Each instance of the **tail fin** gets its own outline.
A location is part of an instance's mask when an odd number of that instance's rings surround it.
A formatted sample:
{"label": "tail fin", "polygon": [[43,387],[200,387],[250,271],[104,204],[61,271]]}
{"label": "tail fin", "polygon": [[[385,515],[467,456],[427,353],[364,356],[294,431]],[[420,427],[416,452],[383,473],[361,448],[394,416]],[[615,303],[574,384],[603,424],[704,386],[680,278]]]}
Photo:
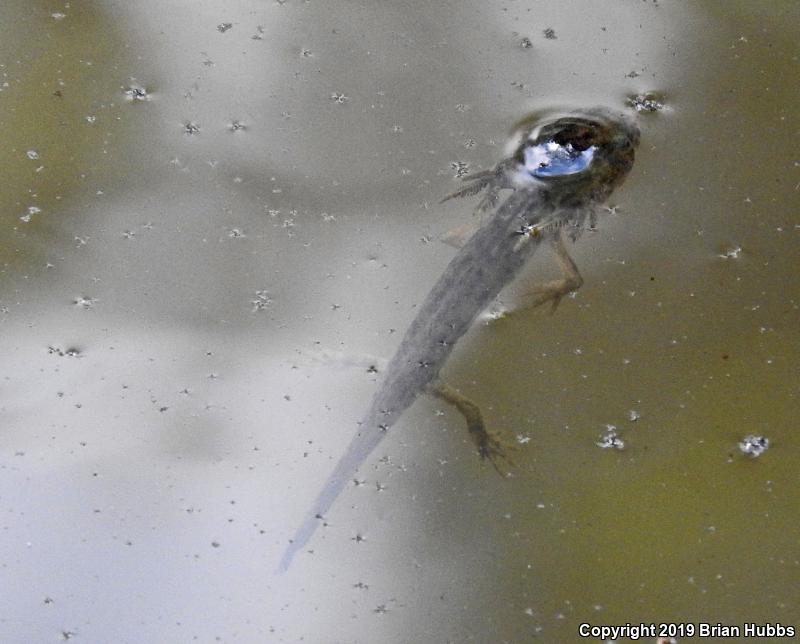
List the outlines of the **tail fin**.
{"label": "tail fin", "polygon": [[282,573],[287,571],[295,555],[307,544],[333,503],[350,480],[354,477],[360,466],[386,434],[385,430],[377,427],[374,423],[363,423],[360,430],[353,438],[344,454],[327,480],[309,512],[296,532],[286,549],[278,565],[276,573]]}

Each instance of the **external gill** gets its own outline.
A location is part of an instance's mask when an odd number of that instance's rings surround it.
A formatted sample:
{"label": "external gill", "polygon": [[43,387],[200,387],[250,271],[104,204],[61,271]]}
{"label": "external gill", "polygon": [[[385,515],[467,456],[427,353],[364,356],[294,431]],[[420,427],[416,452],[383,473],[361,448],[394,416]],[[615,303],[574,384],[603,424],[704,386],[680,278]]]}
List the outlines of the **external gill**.
{"label": "external gill", "polygon": [[444,197],[439,203],[443,203],[454,198],[462,198],[476,195],[484,190],[488,190],[476,207],[475,212],[484,213],[496,207],[499,201],[499,194],[501,190],[515,188],[508,177],[509,160],[500,163],[492,169],[476,172],[462,177],[463,181],[469,183],[466,186]]}

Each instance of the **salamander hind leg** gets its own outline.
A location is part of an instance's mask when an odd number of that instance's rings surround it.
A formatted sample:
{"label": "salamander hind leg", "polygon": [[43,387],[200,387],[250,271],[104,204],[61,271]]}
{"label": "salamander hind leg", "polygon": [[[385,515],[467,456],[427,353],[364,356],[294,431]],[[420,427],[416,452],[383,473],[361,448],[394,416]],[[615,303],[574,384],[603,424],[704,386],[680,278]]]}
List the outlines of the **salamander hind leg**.
{"label": "salamander hind leg", "polygon": [[435,382],[428,387],[428,391],[437,397],[453,405],[465,418],[470,436],[475,444],[481,457],[488,460],[499,474],[506,477],[507,473],[506,465],[513,468],[514,464],[507,454],[513,450],[515,446],[507,444],[487,429],[479,408],[476,404],[445,383],[441,382]]}

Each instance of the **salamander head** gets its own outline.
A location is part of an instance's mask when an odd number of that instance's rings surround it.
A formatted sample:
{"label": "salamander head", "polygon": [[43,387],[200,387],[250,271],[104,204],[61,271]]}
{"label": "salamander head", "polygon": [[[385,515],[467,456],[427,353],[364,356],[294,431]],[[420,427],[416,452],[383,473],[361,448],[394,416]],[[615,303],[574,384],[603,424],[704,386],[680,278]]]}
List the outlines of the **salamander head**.
{"label": "salamander head", "polygon": [[600,109],[576,112],[559,117],[544,118],[540,115],[525,120],[517,127],[516,148],[511,158],[513,181],[517,186],[534,185],[545,187],[562,188],[567,184],[572,188],[580,188],[584,183],[587,188],[610,193],[623,179],[632,166],[634,159],[634,151],[639,141],[639,131],[635,124],[623,115]]}

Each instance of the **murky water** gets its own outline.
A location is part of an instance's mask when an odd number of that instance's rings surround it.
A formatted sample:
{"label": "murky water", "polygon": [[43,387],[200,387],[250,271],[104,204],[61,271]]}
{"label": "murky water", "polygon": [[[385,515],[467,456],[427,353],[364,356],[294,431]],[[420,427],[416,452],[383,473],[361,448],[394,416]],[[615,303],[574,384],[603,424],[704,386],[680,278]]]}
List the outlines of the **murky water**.
{"label": "murky water", "polygon": [[[795,3],[570,2],[326,4],[295,1],[48,2],[13,0],[0,5],[0,124],[4,178],[0,204],[0,503],[2,518],[0,638],[5,641],[170,642],[459,642],[578,641],[579,623],[680,622],[800,624],[797,441],[800,287],[795,277],[800,251],[797,62],[798,11]],[[326,517],[327,522],[285,575],[272,575],[280,553],[357,426],[376,384],[368,366],[390,356],[420,303],[455,252],[439,237],[473,220],[471,200],[436,203],[459,185],[455,176],[494,165],[515,122],[539,108],[601,105],[625,110],[626,97],[649,91],[663,93],[664,110],[638,114],[643,139],[632,174],[592,232],[570,249],[586,281],[557,311],[523,310],[527,288],[558,273],[544,250],[495,307],[518,311],[506,318],[478,324],[462,341],[443,373],[449,382],[481,405],[489,425],[519,444],[513,478],[503,479],[478,459],[457,412],[424,398],[407,412]],[[756,459],[740,454],[738,444],[748,433],[766,436],[770,448]],[[611,424],[625,449],[600,449]]]}

